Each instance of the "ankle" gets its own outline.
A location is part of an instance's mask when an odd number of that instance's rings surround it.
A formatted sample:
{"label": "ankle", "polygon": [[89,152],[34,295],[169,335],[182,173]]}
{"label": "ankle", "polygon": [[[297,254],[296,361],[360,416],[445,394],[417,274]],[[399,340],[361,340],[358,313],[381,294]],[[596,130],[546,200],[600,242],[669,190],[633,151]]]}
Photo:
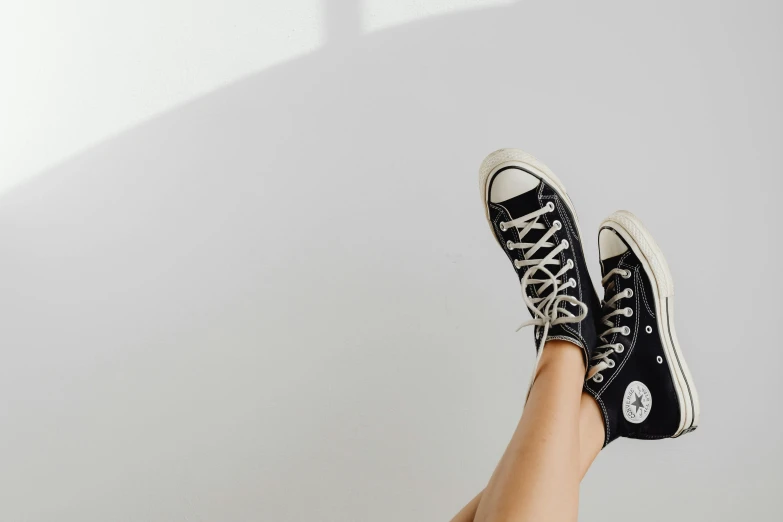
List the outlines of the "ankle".
{"label": "ankle", "polygon": [[536,372],[535,379],[544,373],[555,372],[566,374],[572,374],[579,379],[580,387],[586,370],[583,351],[580,347],[568,341],[556,340],[550,340],[544,345],[542,354]]}

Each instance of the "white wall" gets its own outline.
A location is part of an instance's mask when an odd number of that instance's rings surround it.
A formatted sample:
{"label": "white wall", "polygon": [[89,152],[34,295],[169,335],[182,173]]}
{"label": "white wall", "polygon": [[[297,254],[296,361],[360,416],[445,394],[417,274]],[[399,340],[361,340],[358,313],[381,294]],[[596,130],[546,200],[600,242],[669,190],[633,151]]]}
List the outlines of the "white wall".
{"label": "white wall", "polygon": [[697,432],[670,442],[617,441],[600,454],[582,486],[580,521],[779,520],[783,462],[776,402],[782,391],[783,354],[773,335],[780,316],[780,145],[783,141],[783,37],[780,1],[524,2],[509,3],[331,2],[111,2],[21,2],[5,5],[0,30],[3,75],[0,213],[0,522],[353,521],[446,520],[486,483],[520,415],[534,356],[532,333],[513,331],[527,317],[515,275],[486,228],[475,175],[483,156],[496,148],[515,145],[537,154],[564,181],[576,206],[595,274],[597,225],[612,211],[624,207],[641,216],[666,254],[677,285],[677,332],[700,392],[703,420]]}
{"label": "white wall", "polygon": [[[31,0],[4,3],[0,20],[0,61],[2,65],[0,135],[0,192],[77,153],[151,117],[253,73],[320,48],[325,40],[325,0],[250,1],[246,0],[140,0],[131,2]],[[360,11],[362,31],[371,31],[443,13],[505,3],[501,0],[426,0],[387,2],[374,0],[363,3],[336,1],[332,5],[355,4]]]}

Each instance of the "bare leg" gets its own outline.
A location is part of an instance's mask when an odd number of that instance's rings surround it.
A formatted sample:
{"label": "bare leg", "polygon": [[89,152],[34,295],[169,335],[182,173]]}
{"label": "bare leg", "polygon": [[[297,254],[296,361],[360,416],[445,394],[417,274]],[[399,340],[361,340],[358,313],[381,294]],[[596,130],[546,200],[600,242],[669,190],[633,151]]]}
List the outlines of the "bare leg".
{"label": "bare leg", "polygon": [[579,348],[567,342],[551,341],[545,347],[534,384],[518,427],[486,490],[467,505],[454,520],[484,522],[499,520],[576,520],[579,481],[603,445],[603,422],[595,402],[588,396],[583,397],[581,391],[584,373],[583,357]]}
{"label": "bare leg", "polygon": [[591,465],[603,447],[605,440],[605,426],[603,417],[598,404],[595,399],[586,392],[582,392],[579,419],[580,441],[580,468],[579,473],[580,481],[584,478]]}
{"label": "bare leg", "polygon": [[[580,478],[583,478],[602,447],[604,440],[604,424],[597,402],[588,394],[583,391],[581,401],[579,415],[579,440],[580,455],[579,460]],[[450,522],[473,522],[483,491],[476,495]]]}
{"label": "bare leg", "polygon": [[473,522],[474,520],[477,508],[483,494],[483,490],[473,498],[466,506],[462,508],[459,513],[452,518],[451,522]]}

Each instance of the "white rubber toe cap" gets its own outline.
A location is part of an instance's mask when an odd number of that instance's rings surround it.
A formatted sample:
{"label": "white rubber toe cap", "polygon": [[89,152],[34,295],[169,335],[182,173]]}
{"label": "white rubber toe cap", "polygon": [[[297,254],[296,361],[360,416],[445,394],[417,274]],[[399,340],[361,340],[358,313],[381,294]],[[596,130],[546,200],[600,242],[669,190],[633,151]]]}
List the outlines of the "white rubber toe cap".
{"label": "white rubber toe cap", "polygon": [[607,228],[603,228],[599,233],[599,253],[601,261],[620,255],[626,252],[628,248],[626,245],[615,232]]}
{"label": "white rubber toe cap", "polygon": [[540,185],[541,181],[539,178],[517,168],[509,168],[496,175],[492,181],[491,189],[489,198],[492,203],[499,203],[535,189]]}

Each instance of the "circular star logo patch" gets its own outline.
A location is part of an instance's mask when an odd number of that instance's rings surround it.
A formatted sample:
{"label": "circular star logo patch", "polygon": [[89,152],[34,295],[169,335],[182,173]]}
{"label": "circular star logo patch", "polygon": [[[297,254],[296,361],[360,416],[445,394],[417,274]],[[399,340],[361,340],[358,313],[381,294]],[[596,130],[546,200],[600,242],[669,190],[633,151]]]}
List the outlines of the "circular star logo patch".
{"label": "circular star logo patch", "polygon": [[623,404],[623,414],[626,420],[634,424],[638,424],[644,421],[648,416],[651,410],[652,400],[650,392],[646,385],[639,381],[633,381],[627,387],[624,395]]}

